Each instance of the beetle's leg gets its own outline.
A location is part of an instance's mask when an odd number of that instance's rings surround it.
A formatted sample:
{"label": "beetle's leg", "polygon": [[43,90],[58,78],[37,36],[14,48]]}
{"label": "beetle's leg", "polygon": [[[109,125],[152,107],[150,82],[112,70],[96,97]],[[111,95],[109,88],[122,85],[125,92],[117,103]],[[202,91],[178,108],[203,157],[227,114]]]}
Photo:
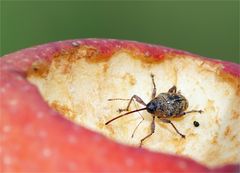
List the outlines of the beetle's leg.
{"label": "beetle's leg", "polygon": [[155,131],[155,115],[153,115],[153,119],[151,123],[151,133],[146,136],[145,137],[141,139],[140,144],[139,148],[140,147],[142,147],[142,144],[144,140],[145,140],[152,135]]}
{"label": "beetle's leg", "polygon": [[[204,112],[201,110],[190,110],[192,111],[182,112],[179,116],[187,115],[185,114],[187,114],[196,112],[201,114],[202,113]],[[178,117],[178,116],[177,115],[177,117]]]}
{"label": "beetle's leg", "polygon": [[126,108],[124,109],[119,109],[119,113],[121,113],[123,111],[129,111],[129,108],[134,98],[138,103],[139,103],[145,106],[146,106],[146,104],[139,96],[135,95],[133,95],[130,100]]}
{"label": "beetle's leg", "polygon": [[176,87],[175,85],[169,89],[168,93],[176,93],[177,88]]}
{"label": "beetle's leg", "polygon": [[120,100],[127,101],[131,99],[128,99],[118,98],[114,98],[112,99],[108,99],[108,101],[111,101]]}
{"label": "beetle's leg", "polygon": [[154,75],[152,73],[151,76],[153,85],[152,98],[153,100],[156,96],[156,85],[154,79]]}
{"label": "beetle's leg", "polygon": [[178,130],[175,126],[170,120],[166,119],[160,119],[162,122],[171,124],[172,126],[179,135],[183,138],[185,138],[185,135],[184,135],[178,131]]}

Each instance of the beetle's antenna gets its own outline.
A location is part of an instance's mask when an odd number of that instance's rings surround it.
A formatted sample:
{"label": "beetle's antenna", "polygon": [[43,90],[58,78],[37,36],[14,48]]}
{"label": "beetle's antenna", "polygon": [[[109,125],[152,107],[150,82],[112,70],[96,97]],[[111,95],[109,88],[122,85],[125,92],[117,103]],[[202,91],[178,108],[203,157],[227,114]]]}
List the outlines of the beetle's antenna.
{"label": "beetle's antenna", "polygon": [[133,132],[131,137],[133,138],[137,129],[139,126],[144,120],[144,119],[141,114],[142,119],[135,128]]}
{"label": "beetle's antenna", "polygon": [[[142,117],[142,119],[135,128],[133,132],[131,137],[133,138],[137,129],[139,126],[144,120],[144,119],[140,112],[137,113]],[[136,102],[133,100],[134,103],[136,108],[137,108]]]}
{"label": "beetle's antenna", "polygon": [[140,111],[148,109],[146,108],[147,107],[143,108],[132,111],[126,113],[118,116],[112,119],[105,123],[105,125],[106,125],[117,119],[129,114],[131,114],[135,112],[139,112]]}

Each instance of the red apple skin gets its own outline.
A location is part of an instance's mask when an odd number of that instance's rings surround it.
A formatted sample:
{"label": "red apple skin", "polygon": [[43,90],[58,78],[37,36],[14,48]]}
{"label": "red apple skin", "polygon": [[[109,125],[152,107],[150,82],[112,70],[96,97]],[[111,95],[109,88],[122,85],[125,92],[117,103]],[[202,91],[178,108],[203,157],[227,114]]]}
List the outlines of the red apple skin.
{"label": "red apple skin", "polygon": [[[71,40],[46,44],[31,48],[26,49],[4,56],[0,60],[0,108],[1,118],[0,125],[1,129],[0,134],[0,157],[2,161],[0,168],[0,172],[57,172],[62,171],[66,172],[81,171],[99,171],[103,172],[110,171],[119,171],[180,172],[235,172],[239,171],[239,165],[228,165],[220,168],[210,169],[188,158],[160,153],[151,152],[144,149],[130,147],[116,143],[97,133],[91,131],[73,123],[66,119],[58,113],[52,110],[46,102],[42,98],[37,88],[31,84],[26,80],[27,72],[33,62],[40,60],[50,62],[53,55],[64,53],[64,51],[70,51],[79,46],[85,45],[95,47],[98,51],[98,56],[102,58],[106,58],[110,56],[119,49],[123,48],[135,55],[151,56],[158,60],[164,58],[166,54],[181,55],[193,55],[189,53],[160,46],[145,44],[136,42],[115,40],[107,40],[87,39],[85,40]],[[237,77],[240,77],[240,65],[222,61],[205,58],[206,61],[211,61],[222,66],[222,71]],[[193,56],[197,58],[204,58],[199,56],[195,55]]]}

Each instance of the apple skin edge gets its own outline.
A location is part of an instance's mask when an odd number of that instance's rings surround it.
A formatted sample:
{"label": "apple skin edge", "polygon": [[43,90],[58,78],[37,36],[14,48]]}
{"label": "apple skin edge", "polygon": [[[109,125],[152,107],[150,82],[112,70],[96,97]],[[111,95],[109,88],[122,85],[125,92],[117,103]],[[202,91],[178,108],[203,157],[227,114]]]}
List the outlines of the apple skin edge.
{"label": "apple skin edge", "polygon": [[[30,68],[33,62],[40,60],[50,62],[52,57],[57,54],[62,53],[83,45],[92,46],[98,50],[98,56],[105,58],[109,57],[116,51],[121,48],[126,49],[136,55],[140,55],[151,56],[157,59],[163,58],[166,53],[181,55],[190,55],[199,58],[203,58],[189,53],[160,46],[152,45],[129,41],[111,40],[85,39],[87,40],[71,40],[56,42],[22,50],[14,53],[3,56],[0,60],[0,115],[1,113],[0,130],[0,157],[1,159],[0,172],[21,172],[25,171],[30,172],[56,172],[63,171],[67,172],[82,171],[98,171],[102,172],[111,171],[128,171],[171,172],[235,172],[239,171],[239,165],[227,165],[223,167],[211,169],[200,164],[188,158],[160,153],[156,153],[143,149],[125,146],[117,143],[99,134],[77,125],[66,119],[58,113],[51,109],[48,104],[44,101],[37,88],[28,82],[26,78],[28,69]],[[222,61],[205,58],[208,61],[222,65],[222,70],[235,76],[240,77],[240,65]]]}

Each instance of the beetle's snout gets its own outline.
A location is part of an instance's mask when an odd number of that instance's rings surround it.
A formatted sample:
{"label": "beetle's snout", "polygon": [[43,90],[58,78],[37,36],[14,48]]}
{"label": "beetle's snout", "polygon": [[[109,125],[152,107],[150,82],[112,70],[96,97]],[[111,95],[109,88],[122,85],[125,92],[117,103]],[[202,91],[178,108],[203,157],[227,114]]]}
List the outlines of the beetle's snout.
{"label": "beetle's snout", "polygon": [[156,112],[157,107],[156,103],[152,102],[151,102],[149,103],[148,103],[146,107],[148,112],[152,114]]}

